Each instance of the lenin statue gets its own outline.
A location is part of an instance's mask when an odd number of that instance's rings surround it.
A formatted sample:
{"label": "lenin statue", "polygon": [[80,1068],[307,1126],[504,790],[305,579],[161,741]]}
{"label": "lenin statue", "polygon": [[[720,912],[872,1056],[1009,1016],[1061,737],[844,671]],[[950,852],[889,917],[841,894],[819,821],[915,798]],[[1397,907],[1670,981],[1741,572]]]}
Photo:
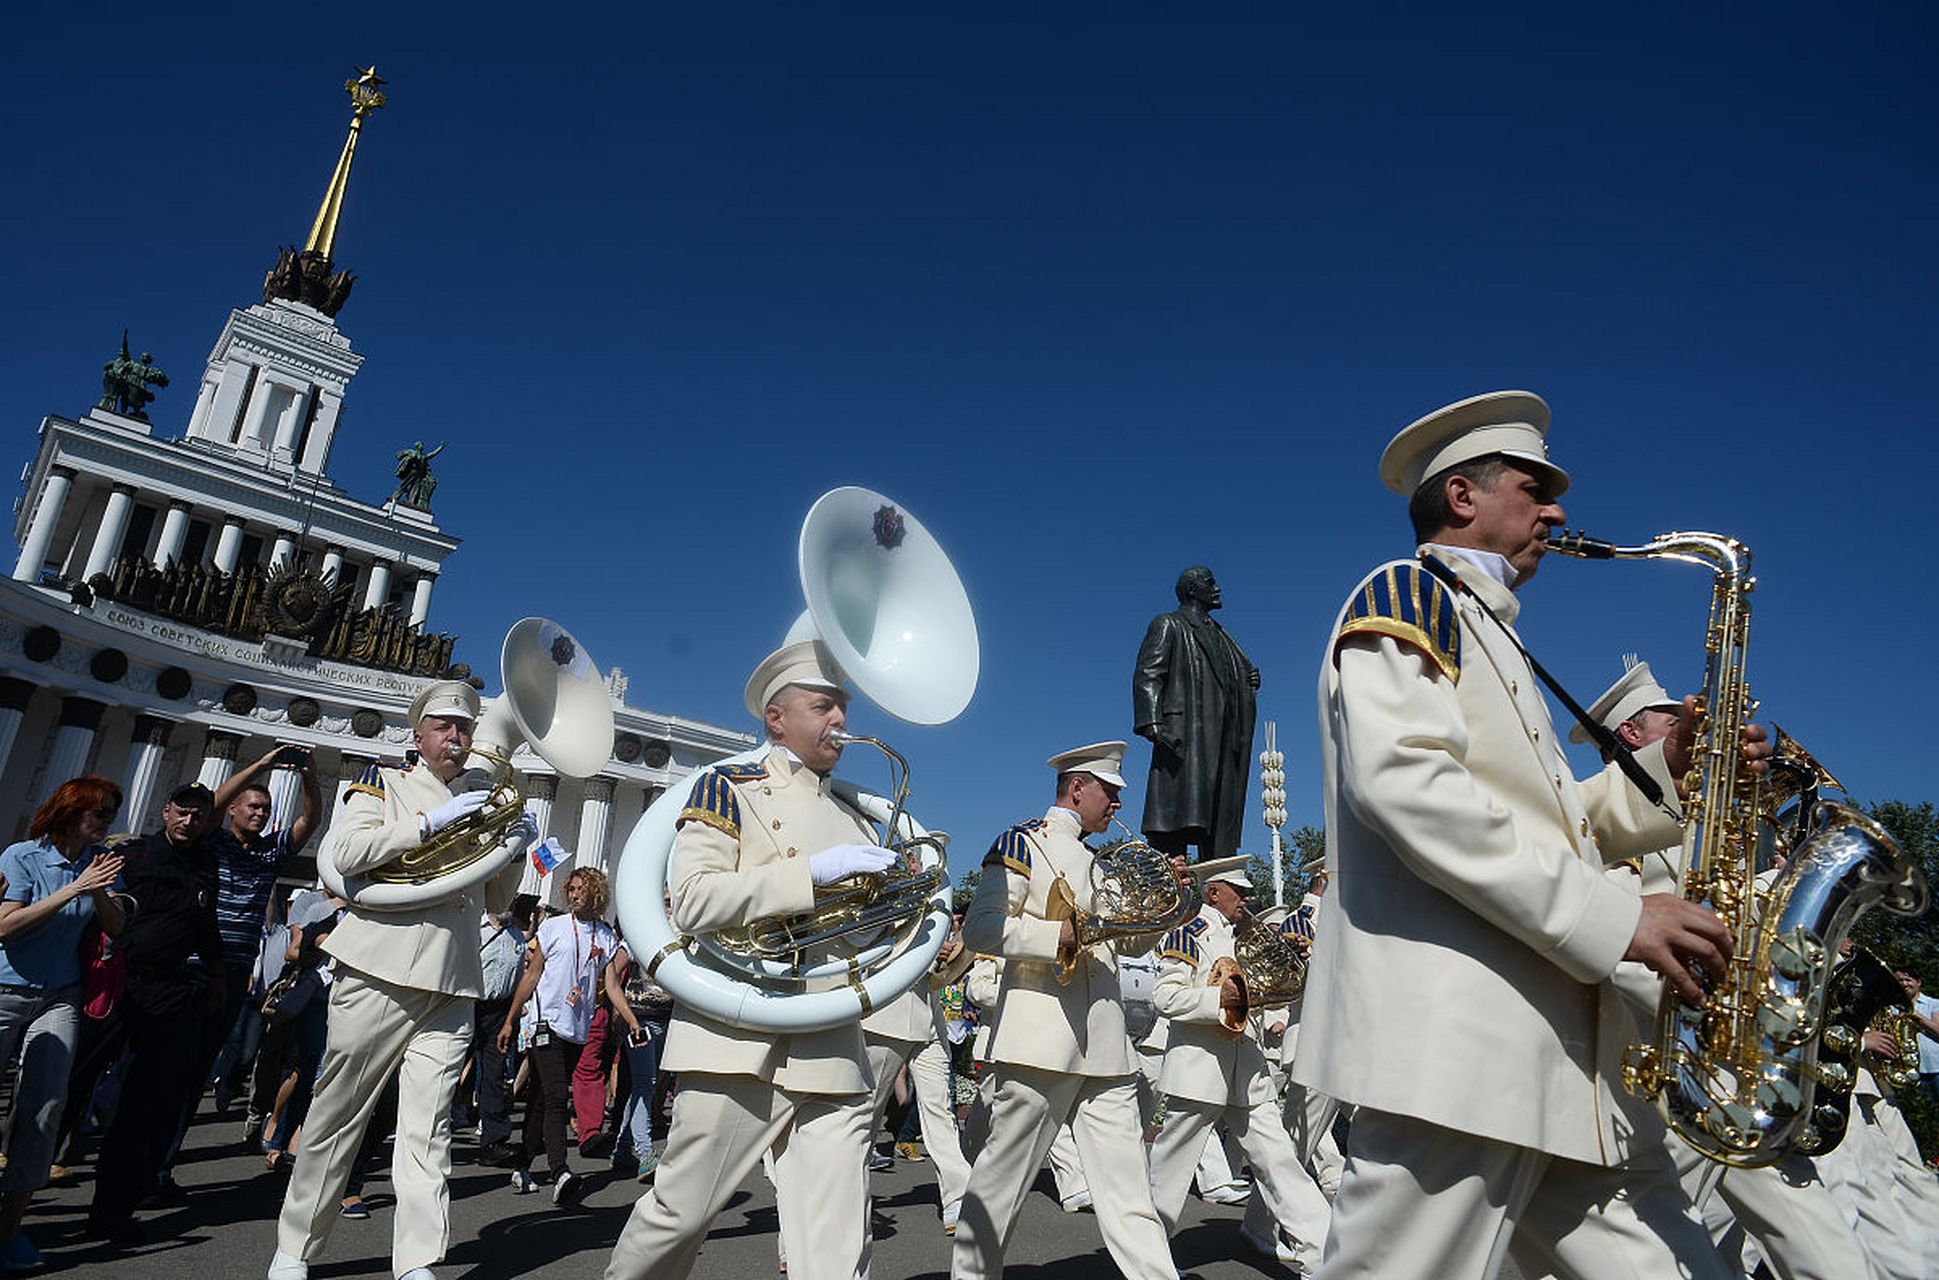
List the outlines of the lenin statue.
{"label": "lenin statue", "polygon": [[1147,841],[1163,852],[1183,855],[1187,845],[1197,845],[1200,860],[1234,854],[1240,844],[1253,739],[1259,672],[1210,613],[1222,606],[1222,596],[1210,569],[1195,565],[1181,573],[1174,588],[1180,608],[1152,619],[1139,652],[1133,680],[1134,729],[1154,744],[1142,828]]}

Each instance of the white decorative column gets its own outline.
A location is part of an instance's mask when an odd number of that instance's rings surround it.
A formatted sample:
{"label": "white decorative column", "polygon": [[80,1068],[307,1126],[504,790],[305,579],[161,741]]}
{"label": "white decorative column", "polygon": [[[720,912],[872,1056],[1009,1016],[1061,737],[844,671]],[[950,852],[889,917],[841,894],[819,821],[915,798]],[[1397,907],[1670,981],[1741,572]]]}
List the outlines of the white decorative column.
{"label": "white decorative column", "polygon": [[341,580],[343,576],[345,550],[340,546],[329,546],[326,550],[320,565],[321,576]]}
{"label": "white decorative column", "polygon": [[280,532],[276,535],[273,545],[269,565],[272,570],[290,563],[294,560],[296,545],[295,536],[287,532]]}
{"label": "white decorative column", "polygon": [[372,563],[364,602],[364,608],[375,608],[384,604],[388,598],[391,567],[388,562],[379,560]]}
{"label": "white decorative column", "polygon": [[358,779],[375,761],[375,757],[349,752],[342,752],[340,768],[336,782],[332,788],[329,800],[329,824],[334,826],[342,811],[347,787]]}
{"label": "white decorative column", "polygon": [[117,830],[139,833],[148,829],[156,782],[173,724],[169,721],[145,714],[135,717],[128,760],[122,784],[124,797]]}
{"label": "white decorative column", "polygon": [[587,780],[582,801],[574,865],[597,868],[611,875],[611,868],[607,865],[609,836],[614,796],[614,780],[597,776]]}
{"label": "white decorative column", "polygon": [[153,558],[154,565],[165,567],[172,561],[178,559],[185,544],[190,522],[190,503],[179,500],[170,501],[157,543]]}
{"label": "white decorative column", "polygon": [[243,522],[238,518],[232,517],[225,520],[219,534],[213,559],[214,568],[224,573],[234,573],[239,559],[243,535]]}
{"label": "white decorative column", "polygon": [[238,749],[242,741],[241,735],[211,728],[206,735],[204,754],[196,780],[213,792],[219,789],[233,774]]}
{"label": "white decorative column", "polygon": [[44,566],[59,519],[76,473],[71,468],[56,466],[50,470],[13,574],[14,581],[37,582]]}
{"label": "white decorative column", "polygon": [[123,484],[115,484],[112,488],[82,575],[82,582],[90,581],[96,574],[106,574],[118,556],[122,542],[127,530],[134,499],[133,487]]}
{"label": "white decorative column", "polygon": [[59,725],[46,767],[36,804],[42,802],[63,782],[86,773],[101,716],[106,709],[105,705],[92,699],[71,696],[63,698]]}
{"label": "white decorative column", "polygon": [[[554,774],[534,774],[527,777],[522,788],[526,798],[525,810],[534,817],[541,841],[549,835],[553,805],[556,797],[558,780]],[[528,856],[518,892],[545,895],[546,882]]]}
{"label": "white decorative column", "polygon": [[265,437],[266,420],[273,391],[276,385],[273,379],[259,372],[243,414],[241,430],[237,438],[237,443],[267,451],[269,441]]}
{"label": "white decorative column", "polygon": [[294,450],[305,416],[308,400],[308,391],[277,398],[282,407],[275,424],[274,436],[271,446],[274,455],[294,461]]}
{"label": "white decorative column", "polygon": [[270,793],[272,804],[270,824],[272,828],[286,828],[293,822],[300,810],[302,788],[300,771],[292,768],[272,768],[264,781]]}
{"label": "white decorative column", "polygon": [[1267,748],[1260,756],[1264,820],[1272,834],[1271,858],[1274,887],[1274,906],[1284,907],[1284,854],[1281,831],[1287,819],[1284,764],[1284,754],[1276,750],[1276,723],[1268,720],[1265,725]]}
{"label": "white decorative column", "polygon": [[412,626],[419,626],[425,623],[428,618],[432,589],[436,575],[422,572],[415,582],[409,620]]}
{"label": "white decorative column", "polygon": [[4,772],[31,697],[36,687],[30,682],[10,677],[0,677],[0,774]]}

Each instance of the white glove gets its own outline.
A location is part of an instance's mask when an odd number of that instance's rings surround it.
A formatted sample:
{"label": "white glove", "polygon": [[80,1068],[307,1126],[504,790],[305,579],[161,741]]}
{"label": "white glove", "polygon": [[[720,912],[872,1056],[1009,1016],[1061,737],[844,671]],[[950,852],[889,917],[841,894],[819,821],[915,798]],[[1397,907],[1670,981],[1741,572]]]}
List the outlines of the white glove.
{"label": "white glove", "polygon": [[492,794],[488,791],[472,791],[461,794],[425,813],[422,817],[423,834],[427,838],[472,814],[485,805]]}
{"label": "white glove", "polygon": [[858,874],[882,872],[900,860],[898,854],[877,846],[858,844],[843,844],[834,846],[812,856],[810,860],[811,877],[815,886],[825,886]]}
{"label": "white glove", "polygon": [[529,812],[524,812],[508,831],[508,837],[526,845],[536,843],[540,837],[539,829],[535,816]]}

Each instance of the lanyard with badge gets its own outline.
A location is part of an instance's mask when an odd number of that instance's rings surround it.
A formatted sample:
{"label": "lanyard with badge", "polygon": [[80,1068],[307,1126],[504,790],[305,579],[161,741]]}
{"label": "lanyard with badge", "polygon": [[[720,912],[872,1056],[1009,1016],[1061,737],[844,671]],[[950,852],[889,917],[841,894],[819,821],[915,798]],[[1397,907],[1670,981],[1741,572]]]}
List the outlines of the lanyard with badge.
{"label": "lanyard with badge", "polygon": [[587,953],[585,967],[582,971],[579,950],[579,936],[576,917],[568,916],[573,942],[573,972],[572,985],[566,997],[566,1004],[575,1007],[590,995],[593,975],[597,970],[604,953],[597,940],[596,926],[589,925],[592,940]]}

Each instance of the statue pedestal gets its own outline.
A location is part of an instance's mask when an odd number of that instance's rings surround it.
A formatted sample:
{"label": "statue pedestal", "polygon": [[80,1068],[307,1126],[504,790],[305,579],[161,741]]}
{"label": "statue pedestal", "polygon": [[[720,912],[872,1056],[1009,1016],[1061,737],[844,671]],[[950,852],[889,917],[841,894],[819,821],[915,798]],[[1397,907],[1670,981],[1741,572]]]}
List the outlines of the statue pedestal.
{"label": "statue pedestal", "polygon": [[402,522],[435,529],[435,521],[430,511],[403,503],[394,498],[387,504],[386,511],[392,518]]}

